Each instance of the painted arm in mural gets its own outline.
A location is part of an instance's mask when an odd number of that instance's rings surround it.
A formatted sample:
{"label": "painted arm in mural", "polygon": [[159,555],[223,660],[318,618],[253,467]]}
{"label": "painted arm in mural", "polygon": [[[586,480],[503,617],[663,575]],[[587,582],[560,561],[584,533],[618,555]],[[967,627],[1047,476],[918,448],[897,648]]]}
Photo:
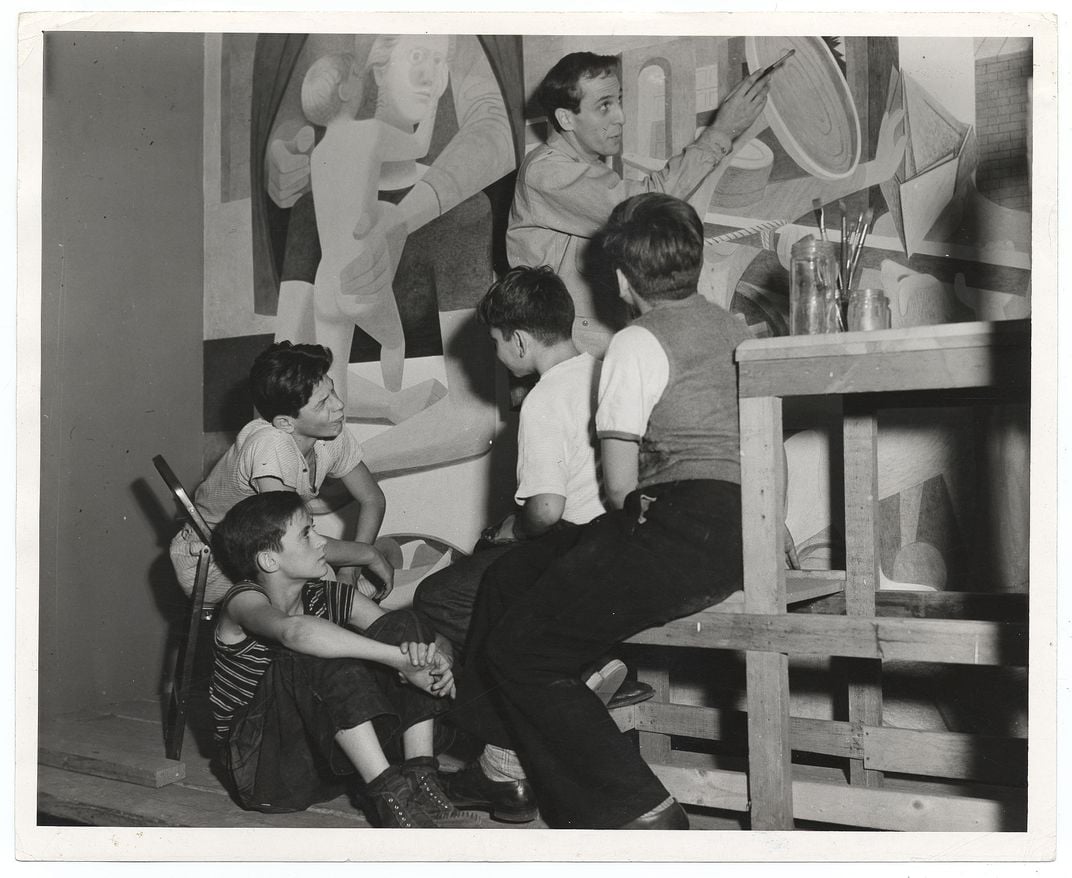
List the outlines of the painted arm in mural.
{"label": "painted arm in mural", "polygon": [[[505,104],[489,63],[475,38],[470,38],[460,46],[451,66],[451,82],[459,131],[395,209],[385,206],[376,227],[366,230],[354,259],[341,269],[340,293],[375,298],[378,290],[390,291],[399,249],[406,236],[510,172],[516,166],[513,140]],[[468,324],[473,323],[471,309],[440,314],[447,390],[431,388],[425,407],[413,405],[400,412],[378,387],[351,375],[349,397],[361,397],[363,414],[378,406],[395,425],[363,443],[369,468],[376,473],[403,471],[449,463],[486,453],[499,423],[494,390],[495,360],[484,337],[468,340]],[[268,190],[276,204],[294,201],[308,186],[308,158],[273,143],[268,156]]]}
{"label": "painted arm in mural", "polygon": [[[471,309],[440,313],[447,395],[400,423],[363,443],[368,465],[375,473],[395,472],[450,463],[486,453],[499,423],[494,390],[495,359],[482,333],[473,339]],[[474,38],[466,45],[461,45],[452,65],[451,79],[459,130],[420,180],[398,205],[407,233],[418,229],[508,173],[515,167],[513,140],[504,101],[488,61]],[[383,256],[371,245],[365,259],[353,262],[349,268],[356,283],[387,283]]]}

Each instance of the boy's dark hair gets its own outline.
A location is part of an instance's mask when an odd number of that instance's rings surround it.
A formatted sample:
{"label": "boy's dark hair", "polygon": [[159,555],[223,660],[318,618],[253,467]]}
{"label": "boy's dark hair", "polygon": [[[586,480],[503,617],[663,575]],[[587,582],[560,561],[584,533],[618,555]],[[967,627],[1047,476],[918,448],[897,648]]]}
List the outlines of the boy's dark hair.
{"label": "boy's dark hair", "polygon": [[566,55],[555,64],[544,78],[537,90],[537,101],[544,110],[551,123],[557,131],[563,131],[554,112],[559,108],[566,108],[575,114],[579,112],[582,92],[580,83],[582,79],[598,78],[605,75],[619,75],[619,62],[617,57],[610,55],[599,55],[589,52],[577,52]]}
{"label": "boy's dark hair", "polygon": [[602,244],[612,268],[621,269],[635,292],[647,301],[683,299],[696,292],[703,262],[704,230],[696,211],[686,202],[663,193],[645,193],[631,197],[615,207],[603,232]]}
{"label": "boy's dark hair", "polygon": [[245,580],[258,581],[257,554],[262,551],[282,551],[282,538],[295,514],[305,506],[299,494],[289,491],[270,491],[245,498],[232,507],[214,530],[212,541],[214,557],[220,568],[233,583]]}
{"label": "boy's dark hair", "polygon": [[561,279],[549,266],[532,267],[522,266],[511,270],[492,285],[477,306],[477,318],[483,325],[500,330],[508,340],[516,330],[524,330],[544,344],[552,344],[571,339],[575,312],[574,302]]}
{"label": "boy's dark hair", "polygon": [[314,390],[327,374],[332,362],[332,353],[327,347],[315,344],[293,344],[288,341],[280,341],[270,346],[258,356],[251,367],[249,385],[254,405],[262,418],[270,422],[278,415],[297,417],[300,409],[307,404]]}

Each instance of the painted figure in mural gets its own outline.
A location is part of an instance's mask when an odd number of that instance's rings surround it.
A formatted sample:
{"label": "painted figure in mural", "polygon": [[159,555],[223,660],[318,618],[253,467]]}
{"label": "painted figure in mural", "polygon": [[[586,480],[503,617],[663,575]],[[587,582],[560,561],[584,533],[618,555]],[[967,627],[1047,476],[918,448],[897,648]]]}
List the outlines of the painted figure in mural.
{"label": "painted figure in mural", "polygon": [[598,265],[598,248],[589,246],[616,206],[631,195],[646,191],[663,191],[686,199],[732,151],[735,142],[761,114],[769,91],[771,70],[761,70],[745,78],[726,96],[714,120],[682,153],[670,159],[664,168],[639,181],[624,181],[602,159],[621,154],[624,119],[617,57],[581,52],[565,56],[550,70],[539,87],[538,98],[554,129],[546,143],[529,153],[519,170],[507,235],[507,254],[511,264],[549,264],[560,274],[577,302],[578,314],[600,316],[607,329],[602,338],[585,338],[586,346],[601,354],[612,331],[622,325],[622,313],[606,313],[607,303],[617,302],[613,295],[602,295],[595,290],[613,279]]}
{"label": "painted figure in mural", "polygon": [[[391,420],[395,425],[363,442],[370,468],[377,472],[405,470],[463,459],[486,451],[496,424],[492,359],[486,345],[468,343],[458,333],[468,331],[475,301],[492,280],[492,187],[516,166],[515,128],[520,128],[520,98],[504,101],[503,89],[520,91],[520,49],[509,38],[433,35],[312,35],[305,37],[259,38],[258,69],[266,79],[289,67],[262,140],[266,228],[263,249],[276,254],[279,332],[286,326],[315,336],[312,305],[314,282],[321,258],[309,158],[297,135],[305,121],[287,95],[315,59],[337,51],[352,52],[357,65],[366,70],[364,106],[357,116],[374,118],[409,134],[434,112],[435,124],[425,163],[395,154],[380,166],[377,219],[354,244],[354,258],[339,269],[339,294],[376,302],[393,295],[404,330],[406,357],[442,357],[447,387],[434,379],[396,392],[350,373],[346,403],[348,418]],[[360,362],[380,358],[380,346],[358,327],[347,360]]]}
{"label": "painted figure in mural", "polygon": [[[321,256],[314,289],[314,322],[317,339],[336,354],[331,374],[339,397],[348,399],[348,363],[355,323],[379,343],[383,387],[394,394],[402,389],[406,342],[392,287],[375,289],[374,296],[342,292],[341,273],[358,255],[373,229],[389,228],[388,246],[392,278],[400,258],[405,236],[397,233],[401,223],[384,217],[395,206],[377,199],[384,160],[401,161],[421,159],[428,151],[439,97],[446,87],[445,57],[428,61],[433,71],[429,95],[414,131],[409,117],[403,119],[401,128],[380,118],[355,120],[364,96],[364,70],[355,68],[352,53],[333,53],[315,62],[306,74],[302,86],[302,111],[311,123],[325,127],[324,135],[311,154],[311,178]],[[382,38],[372,45],[370,62],[381,49]],[[277,325],[277,335],[289,331],[284,325]]]}

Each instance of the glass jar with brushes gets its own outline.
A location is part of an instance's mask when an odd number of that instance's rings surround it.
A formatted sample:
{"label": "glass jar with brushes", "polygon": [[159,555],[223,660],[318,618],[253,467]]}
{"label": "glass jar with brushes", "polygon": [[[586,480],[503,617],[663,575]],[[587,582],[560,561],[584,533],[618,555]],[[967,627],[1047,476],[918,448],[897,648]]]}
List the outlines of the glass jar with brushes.
{"label": "glass jar with brushes", "polygon": [[838,291],[838,275],[839,271],[838,250],[835,244],[808,236],[795,243],[791,248],[790,291],[790,331],[792,335],[822,334],[843,331],[843,324]]}

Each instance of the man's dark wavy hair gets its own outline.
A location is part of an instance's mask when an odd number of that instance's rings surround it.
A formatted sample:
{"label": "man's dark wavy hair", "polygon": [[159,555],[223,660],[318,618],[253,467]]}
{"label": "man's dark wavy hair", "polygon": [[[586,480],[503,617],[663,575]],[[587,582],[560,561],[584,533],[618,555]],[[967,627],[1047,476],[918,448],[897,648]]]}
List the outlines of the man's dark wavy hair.
{"label": "man's dark wavy hair", "polygon": [[555,64],[544,78],[537,90],[537,101],[544,110],[549,120],[557,131],[562,131],[554,112],[559,108],[566,108],[575,114],[579,112],[582,94],[581,79],[598,78],[605,75],[619,75],[619,61],[617,57],[609,55],[599,55],[589,52],[577,52],[566,55]]}

